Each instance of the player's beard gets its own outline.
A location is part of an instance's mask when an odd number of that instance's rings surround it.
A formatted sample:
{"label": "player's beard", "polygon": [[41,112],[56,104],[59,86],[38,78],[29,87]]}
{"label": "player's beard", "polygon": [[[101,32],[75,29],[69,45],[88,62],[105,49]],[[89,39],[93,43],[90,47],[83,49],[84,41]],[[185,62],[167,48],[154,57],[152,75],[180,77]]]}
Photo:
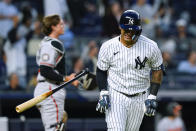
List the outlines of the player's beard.
{"label": "player's beard", "polygon": [[131,42],[132,40],[132,36],[127,33],[125,34],[124,35],[124,40],[128,42]]}
{"label": "player's beard", "polygon": [[125,33],[124,36],[124,38],[125,44],[129,46],[134,44],[134,40],[133,42],[132,37],[129,33]]}

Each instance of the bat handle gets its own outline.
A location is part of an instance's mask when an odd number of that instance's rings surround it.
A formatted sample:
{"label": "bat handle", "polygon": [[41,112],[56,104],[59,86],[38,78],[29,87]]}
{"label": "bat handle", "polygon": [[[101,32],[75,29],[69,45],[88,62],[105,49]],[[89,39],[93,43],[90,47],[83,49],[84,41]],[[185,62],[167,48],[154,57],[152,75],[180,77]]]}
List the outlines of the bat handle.
{"label": "bat handle", "polygon": [[89,73],[89,71],[87,67],[86,69],[82,70],[80,74],[80,72],[77,74],[76,74],[75,78],[72,79],[64,83],[57,88],[55,89],[53,89],[53,93],[54,93],[65,86],[69,84],[83,76]]}
{"label": "bat handle", "polygon": [[86,69],[79,71],[81,72],[76,73],[76,77],[77,76],[84,73],[84,74],[88,74],[89,73],[89,69],[88,68],[84,68]]}
{"label": "bat handle", "polygon": [[88,68],[85,68],[84,71],[88,74],[90,72]]}

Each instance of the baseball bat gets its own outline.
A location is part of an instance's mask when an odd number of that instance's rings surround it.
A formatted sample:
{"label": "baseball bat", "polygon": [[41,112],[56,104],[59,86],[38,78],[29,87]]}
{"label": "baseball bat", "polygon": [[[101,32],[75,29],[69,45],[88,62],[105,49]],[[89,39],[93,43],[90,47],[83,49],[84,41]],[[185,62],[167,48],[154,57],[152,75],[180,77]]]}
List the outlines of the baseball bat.
{"label": "baseball bat", "polygon": [[46,92],[42,94],[27,101],[17,106],[16,107],[16,112],[19,113],[20,113],[34,106],[40,102],[44,100],[48,97],[55,93],[56,92],[61,89],[65,86],[69,84],[83,76],[87,74],[88,72],[89,74],[89,71],[87,67],[86,69],[79,72],[76,76],[76,77],[64,83],[52,90]]}

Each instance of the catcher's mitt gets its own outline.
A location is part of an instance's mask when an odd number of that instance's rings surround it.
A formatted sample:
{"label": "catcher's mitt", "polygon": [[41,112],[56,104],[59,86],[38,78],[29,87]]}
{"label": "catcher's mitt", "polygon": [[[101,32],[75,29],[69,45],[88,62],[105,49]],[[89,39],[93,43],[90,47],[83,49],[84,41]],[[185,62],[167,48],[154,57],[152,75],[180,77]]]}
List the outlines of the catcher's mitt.
{"label": "catcher's mitt", "polygon": [[80,81],[82,83],[83,89],[88,90],[95,90],[93,89],[97,88],[96,77],[97,76],[91,73],[89,73],[87,74],[83,77],[82,78]]}

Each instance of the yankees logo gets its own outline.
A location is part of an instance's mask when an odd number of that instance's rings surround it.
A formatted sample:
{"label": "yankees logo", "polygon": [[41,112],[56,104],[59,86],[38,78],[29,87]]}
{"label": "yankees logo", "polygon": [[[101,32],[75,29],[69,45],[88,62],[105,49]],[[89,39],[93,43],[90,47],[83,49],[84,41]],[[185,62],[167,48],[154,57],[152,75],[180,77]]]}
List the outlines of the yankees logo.
{"label": "yankees logo", "polygon": [[134,19],[132,19],[132,18],[128,16],[124,17],[129,19],[129,23],[125,25],[133,25],[134,23]]}
{"label": "yankees logo", "polygon": [[135,68],[138,69],[138,64],[140,66],[139,69],[141,69],[145,67],[145,63],[147,62],[148,58],[146,56],[142,62],[141,61],[139,55],[136,60],[135,58],[136,65]]}

